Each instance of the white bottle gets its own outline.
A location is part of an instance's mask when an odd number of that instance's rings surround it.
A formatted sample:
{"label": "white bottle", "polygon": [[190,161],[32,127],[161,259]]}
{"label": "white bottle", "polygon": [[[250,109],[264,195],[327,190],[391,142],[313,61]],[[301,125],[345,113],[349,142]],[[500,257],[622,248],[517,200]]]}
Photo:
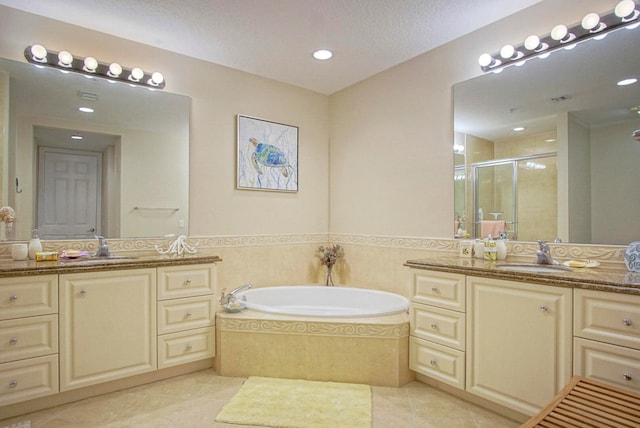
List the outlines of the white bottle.
{"label": "white bottle", "polygon": [[28,248],[29,259],[35,259],[36,257],[36,253],[38,252],[42,252],[42,245],[37,233],[37,229],[32,230],[32,237],[29,243]]}
{"label": "white bottle", "polygon": [[496,240],[496,245],[497,259],[500,260],[505,260],[507,256],[507,249],[506,244],[503,239],[500,239]]}

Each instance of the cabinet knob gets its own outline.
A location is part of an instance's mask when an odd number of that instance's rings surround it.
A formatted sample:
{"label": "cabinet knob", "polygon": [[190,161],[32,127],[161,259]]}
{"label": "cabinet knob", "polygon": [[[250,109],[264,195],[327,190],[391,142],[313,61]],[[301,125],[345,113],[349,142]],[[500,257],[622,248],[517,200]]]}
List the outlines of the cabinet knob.
{"label": "cabinet knob", "polygon": [[16,388],[18,386],[18,382],[15,380],[14,380],[10,382],[9,385],[10,388]]}
{"label": "cabinet knob", "polygon": [[626,326],[631,326],[633,323],[631,319],[625,318],[623,320],[623,324]]}
{"label": "cabinet knob", "polygon": [[85,289],[82,289],[80,292],[80,294],[84,296],[85,295],[89,292]]}
{"label": "cabinet knob", "polygon": [[192,281],[191,278],[187,278],[185,282],[186,282],[187,285],[190,285]]}
{"label": "cabinet knob", "polygon": [[12,337],[14,338],[11,338],[9,342],[11,346],[12,345],[16,345],[18,342],[18,338],[16,337]]}
{"label": "cabinet knob", "polygon": [[540,311],[542,312],[546,312],[548,311],[548,307],[546,305],[542,304],[541,306],[540,304]]}
{"label": "cabinet knob", "polygon": [[11,295],[9,300],[12,302],[14,302],[18,300],[18,299],[17,295]]}
{"label": "cabinet knob", "polygon": [[431,326],[432,329],[437,329],[438,327],[439,326],[435,323],[432,323]]}
{"label": "cabinet knob", "polygon": [[193,349],[192,345],[188,344],[186,347],[186,351],[191,351]]}
{"label": "cabinet knob", "polygon": [[436,287],[432,287],[432,291],[435,293],[439,292],[439,289]]}
{"label": "cabinet knob", "polygon": [[432,360],[431,358],[430,363],[432,366],[436,366],[437,364],[437,360],[433,359]]}
{"label": "cabinet knob", "polygon": [[624,380],[629,381],[631,381],[633,379],[630,373],[628,372],[624,372],[623,375]]}
{"label": "cabinet knob", "polygon": [[187,312],[185,316],[186,318],[190,318],[192,317],[192,313],[191,312]]}

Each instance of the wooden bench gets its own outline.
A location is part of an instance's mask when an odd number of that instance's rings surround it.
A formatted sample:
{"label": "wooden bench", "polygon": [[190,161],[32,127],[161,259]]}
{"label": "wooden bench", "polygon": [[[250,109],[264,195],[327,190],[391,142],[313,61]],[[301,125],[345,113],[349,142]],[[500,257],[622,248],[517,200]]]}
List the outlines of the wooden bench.
{"label": "wooden bench", "polygon": [[573,377],[568,385],[539,413],[523,424],[521,428],[543,427],[548,428],[561,428],[578,427],[582,428],[629,427],[640,428],[640,394],[625,390],[597,381],[580,377]]}

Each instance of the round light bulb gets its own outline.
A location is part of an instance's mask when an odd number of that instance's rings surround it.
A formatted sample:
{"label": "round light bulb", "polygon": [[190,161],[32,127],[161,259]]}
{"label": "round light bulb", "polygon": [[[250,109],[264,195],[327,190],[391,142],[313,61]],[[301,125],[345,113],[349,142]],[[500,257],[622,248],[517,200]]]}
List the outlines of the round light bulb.
{"label": "round light bulb", "polygon": [[536,35],[531,35],[525,39],[524,45],[526,49],[532,51],[539,47],[540,45],[540,40],[538,36]]}
{"label": "round light bulb", "polygon": [[484,67],[488,67],[493,61],[493,59],[490,54],[485,53],[481,55],[478,60],[480,66]]}
{"label": "round light bulb", "polygon": [[73,56],[67,51],[60,51],[58,54],[59,65],[65,67],[70,67],[73,61]]}
{"label": "round light bulb", "polygon": [[109,67],[109,71],[108,72],[111,77],[118,77],[122,72],[122,68],[120,64],[116,63],[112,63]]}
{"label": "round light bulb", "polygon": [[155,85],[159,85],[163,83],[164,81],[164,76],[159,72],[154,72],[151,77],[151,82]]}
{"label": "round light bulb", "polygon": [[314,58],[320,60],[326,60],[330,59],[333,55],[334,54],[330,51],[325,49],[321,49],[314,52],[313,55]]}
{"label": "round light bulb", "polygon": [[30,51],[34,60],[38,62],[46,62],[47,52],[47,51],[42,45],[36,44],[31,47]]}
{"label": "round light bulb", "polygon": [[621,0],[616,6],[614,10],[615,15],[620,18],[626,18],[632,15],[635,9],[635,0]]}
{"label": "round light bulb", "polygon": [[586,30],[592,30],[598,26],[600,22],[600,16],[596,13],[590,13],[586,15],[582,19],[581,23],[582,27]]}
{"label": "round light bulb", "polygon": [[144,77],[144,73],[143,70],[137,67],[131,70],[131,76],[132,80],[137,81],[138,81]]}
{"label": "round light bulb", "polygon": [[98,66],[98,62],[95,58],[91,57],[87,57],[84,59],[84,63],[83,70],[89,72],[95,72]]}
{"label": "round light bulb", "polygon": [[500,54],[502,58],[507,59],[511,58],[514,56],[515,50],[513,46],[511,45],[505,45],[500,49]]}
{"label": "round light bulb", "polygon": [[551,33],[551,37],[553,40],[560,41],[565,38],[566,34],[567,35],[568,31],[567,27],[565,25],[559,24],[561,25],[557,25],[552,29]]}

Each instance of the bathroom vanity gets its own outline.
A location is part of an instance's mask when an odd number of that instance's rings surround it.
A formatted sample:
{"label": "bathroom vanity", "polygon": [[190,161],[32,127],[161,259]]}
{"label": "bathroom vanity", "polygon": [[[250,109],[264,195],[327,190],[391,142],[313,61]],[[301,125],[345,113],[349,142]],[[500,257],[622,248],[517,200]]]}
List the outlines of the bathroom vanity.
{"label": "bathroom vanity", "polygon": [[167,257],[153,256],[99,261],[95,259],[73,262],[4,262],[0,264],[0,413],[8,416],[73,400],[110,391],[123,385],[130,386],[212,366],[212,358],[215,353],[215,315],[216,263],[222,260],[216,256],[196,256],[173,259]]}
{"label": "bathroom vanity", "polygon": [[412,295],[411,306],[410,368],[417,373],[419,379],[434,385],[445,385],[444,389],[457,391],[471,399],[479,398],[482,403],[496,404],[496,410],[522,420],[542,409],[573,375],[589,377],[635,391],[640,391],[640,283],[630,283],[626,270],[614,267],[545,273],[517,272],[498,269],[499,264],[459,258],[409,260],[405,265],[411,268]]}

